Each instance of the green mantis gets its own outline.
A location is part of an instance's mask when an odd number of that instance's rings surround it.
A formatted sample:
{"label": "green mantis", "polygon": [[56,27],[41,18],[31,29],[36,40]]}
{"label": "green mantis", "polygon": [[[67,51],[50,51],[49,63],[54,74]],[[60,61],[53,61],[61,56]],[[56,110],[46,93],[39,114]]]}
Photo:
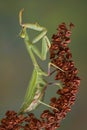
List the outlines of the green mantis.
{"label": "green mantis", "polygon": [[[50,67],[51,63],[49,63],[49,66],[48,73],[46,73],[42,70],[37,62],[35,57],[34,54],[35,54],[42,60],[46,60],[46,58],[47,52],[48,52],[51,45],[50,46],[50,42],[47,36],[46,35],[47,31],[46,28],[43,27],[36,23],[34,24],[27,23],[25,24],[22,23],[22,16],[23,10],[21,10],[19,14],[19,21],[22,28],[20,35],[21,38],[23,38],[28,52],[30,56],[33,63],[34,68],[33,71],[31,79],[29,83],[27,91],[24,99],[24,103],[23,103],[21,108],[19,112],[20,113],[25,113],[33,110],[41,103],[45,105],[54,109],[57,109],[55,108],[54,108],[42,102],[43,97],[46,89],[48,85],[48,84],[43,78],[43,76],[48,76],[50,72]],[[27,32],[27,29],[31,29],[35,30],[42,33],[40,33],[40,34],[31,41],[30,42],[29,36]],[[40,40],[42,39],[42,50],[40,54],[40,52],[35,46],[36,43]],[[54,65],[53,65],[54,67],[56,66]],[[58,66],[57,68],[59,69]]]}

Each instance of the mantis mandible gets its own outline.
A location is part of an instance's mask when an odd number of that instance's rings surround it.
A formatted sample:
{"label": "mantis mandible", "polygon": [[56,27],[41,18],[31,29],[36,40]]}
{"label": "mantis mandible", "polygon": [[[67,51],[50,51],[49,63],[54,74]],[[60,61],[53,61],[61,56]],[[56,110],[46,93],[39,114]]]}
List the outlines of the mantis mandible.
{"label": "mantis mandible", "polygon": [[[46,28],[43,27],[36,23],[35,24],[25,23],[27,24],[22,23],[22,18],[23,10],[21,10],[19,14],[19,22],[22,27],[21,34],[20,32],[20,37],[23,38],[28,52],[30,56],[33,63],[34,68],[33,71],[31,79],[29,83],[27,91],[24,99],[24,103],[23,103],[21,108],[19,112],[20,113],[25,113],[33,110],[40,104],[41,104],[45,105],[54,109],[57,109],[53,107],[42,102],[43,97],[46,89],[48,85],[48,84],[43,78],[43,76],[48,76],[50,72],[50,65],[52,65],[58,69],[62,70],[51,63],[49,63],[48,68],[48,73],[46,73],[42,70],[37,62],[35,57],[34,54],[35,54],[42,60],[46,60],[46,58],[47,52],[48,52],[51,45],[49,40],[47,36],[46,35],[47,31]],[[27,29],[31,29],[41,32],[40,34],[31,41],[30,42],[29,36],[27,32]],[[40,40],[42,39],[42,50],[41,52],[36,48],[34,44],[38,42]]]}

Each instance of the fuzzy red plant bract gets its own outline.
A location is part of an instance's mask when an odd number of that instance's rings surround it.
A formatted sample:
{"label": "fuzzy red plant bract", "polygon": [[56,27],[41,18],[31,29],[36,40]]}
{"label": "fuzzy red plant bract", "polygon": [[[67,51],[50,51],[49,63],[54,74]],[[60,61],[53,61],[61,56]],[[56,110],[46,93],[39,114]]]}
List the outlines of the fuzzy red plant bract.
{"label": "fuzzy red plant bract", "polygon": [[56,71],[54,71],[56,74],[54,78],[56,80],[55,83],[57,80],[61,82],[62,86],[62,88],[57,90],[58,98],[56,97],[52,97],[50,101],[50,105],[53,107],[57,108],[59,110],[53,109],[52,111],[48,110],[44,110],[40,117],[40,119],[37,119],[33,113],[31,113],[25,116],[23,115],[17,115],[17,113],[13,111],[7,111],[6,116],[6,117],[1,120],[0,129],[1,130],[21,130],[19,129],[27,130],[43,130],[41,129],[50,130],[54,130],[60,127],[60,123],[65,117],[68,111],[69,112],[71,109],[71,107],[74,103],[76,99],[76,94],[77,94],[80,83],[80,78],[76,75],[78,74],[78,70],[75,66],[75,64],[72,59],[72,54],[68,46],[68,45],[70,42],[71,30],[74,26],[71,22],[68,29],[65,23],[61,23],[57,29],[57,34],[54,34],[52,37],[52,43],[50,49],[50,55],[51,63],[61,68],[63,71],[56,69]]}

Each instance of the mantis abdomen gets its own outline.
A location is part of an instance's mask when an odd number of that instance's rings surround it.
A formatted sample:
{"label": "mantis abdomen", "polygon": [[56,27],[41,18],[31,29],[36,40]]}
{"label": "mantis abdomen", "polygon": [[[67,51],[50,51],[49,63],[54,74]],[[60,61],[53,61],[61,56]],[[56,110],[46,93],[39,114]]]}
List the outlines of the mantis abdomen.
{"label": "mantis abdomen", "polygon": [[43,80],[42,79],[41,77],[43,77],[38,74],[36,69],[34,69],[33,72],[30,82],[28,86],[28,88],[26,92],[25,99],[24,97],[24,102],[21,108],[19,113],[22,113],[31,111],[35,109],[40,103],[39,101],[43,99],[44,93],[46,87],[44,86],[46,86],[46,82]]}

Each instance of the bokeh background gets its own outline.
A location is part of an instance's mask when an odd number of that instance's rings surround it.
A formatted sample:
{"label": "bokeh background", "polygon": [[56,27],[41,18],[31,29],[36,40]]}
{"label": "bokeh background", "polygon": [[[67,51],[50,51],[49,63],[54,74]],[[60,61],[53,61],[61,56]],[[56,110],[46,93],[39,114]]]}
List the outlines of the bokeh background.
{"label": "bokeh background", "polygon": [[[73,54],[73,59],[76,63],[76,67],[79,68],[79,75],[81,78],[81,83],[78,95],[75,104],[72,108],[72,111],[67,115],[66,119],[62,121],[61,126],[58,130],[87,130],[87,86],[86,88],[87,78],[87,45],[87,1],[85,0],[52,0],[6,0],[0,0],[0,118],[2,118],[7,110],[13,110],[18,111],[23,101],[24,96],[33,68],[31,60],[28,54],[23,41],[24,40],[19,37],[20,28],[21,29],[19,25],[18,16],[20,9],[24,8],[24,16],[23,18],[25,22],[37,22],[44,26],[48,29],[48,36],[51,41],[51,37],[53,33],[56,33],[56,29],[58,25],[62,22],[66,22],[68,24],[71,22],[75,24],[75,28],[73,30],[72,41],[70,47]],[[49,102],[48,100],[50,96],[52,96],[55,94],[56,88],[51,87],[50,90],[50,94],[47,90],[45,98],[45,102]],[[39,116],[40,113],[44,107],[40,106],[35,112],[36,116]],[[47,63],[45,63],[43,67],[47,70]],[[31,33],[31,37],[33,37],[33,33]]]}

